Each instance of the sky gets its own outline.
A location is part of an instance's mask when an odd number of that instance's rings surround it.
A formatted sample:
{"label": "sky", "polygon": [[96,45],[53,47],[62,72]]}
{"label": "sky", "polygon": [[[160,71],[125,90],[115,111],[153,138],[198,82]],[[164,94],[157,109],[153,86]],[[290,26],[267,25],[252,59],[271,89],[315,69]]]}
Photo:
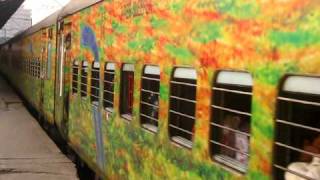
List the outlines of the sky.
{"label": "sky", "polygon": [[32,23],[33,25],[37,23],[51,14],[57,10],[61,8],[71,0],[25,0],[24,4],[23,2],[23,7],[27,9],[31,9],[32,11]]}

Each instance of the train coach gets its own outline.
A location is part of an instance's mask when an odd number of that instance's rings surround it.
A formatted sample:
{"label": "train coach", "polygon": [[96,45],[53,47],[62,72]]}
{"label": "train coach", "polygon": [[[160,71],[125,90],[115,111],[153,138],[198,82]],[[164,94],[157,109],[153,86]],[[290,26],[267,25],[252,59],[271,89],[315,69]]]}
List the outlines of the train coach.
{"label": "train coach", "polygon": [[0,70],[50,126],[57,129],[72,149],[101,177],[108,179],[314,179],[319,179],[320,137],[320,21],[320,4],[318,0],[257,1],[253,0],[165,0],[161,1],[147,0],[72,0],[67,6],[1,46],[0,57]]}

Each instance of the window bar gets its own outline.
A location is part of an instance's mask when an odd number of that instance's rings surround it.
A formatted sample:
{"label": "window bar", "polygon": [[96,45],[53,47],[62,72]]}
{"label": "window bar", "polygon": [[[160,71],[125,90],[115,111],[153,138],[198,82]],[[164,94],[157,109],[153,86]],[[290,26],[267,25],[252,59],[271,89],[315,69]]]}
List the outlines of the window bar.
{"label": "window bar", "polygon": [[239,94],[248,95],[252,95],[252,93],[250,92],[236,90],[232,90],[224,88],[220,88],[214,87],[212,89],[217,91],[228,92]]}
{"label": "window bar", "polygon": [[151,104],[147,102],[141,101],[141,104],[145,105],[159,109],[159,107],[153,104]]}
{"label": "window bar", "polygon": [[106,102],[107,102],[113,105],[113,102],[106,99],[102,100]]}
{"label": "window bar", "polygon": [[105,80],[104,82],[110,84],[114,84],[114,82],[109,81]]}
{"label": "window bar", "polygon": [[116,73],[106,70],[103,72],[106,74],[114,75]]}
{"label": "window bar", "polygon": [[277,119],[276,122],[277,122],[288,125],[297,127],[309,130],[318,132],[319,133],[320,133],[320,129],[311,127],[309,126],[307,126],[295,123],[283,120]]}
{"label": "window bar", "polygon": [[299,100],[295,99],[282,97],[278,97],[279,100],[281,100],[289,102],[299,103],[303,104],[316,106],[320,106],[320,103],[308,101],[303,100]]}
{"label": "window bar", "polygon": [[275,167],[282,170],[286,172],[288,172],[297,176],[304,178],[308,180],[317,180],[315,179],[314,179],[299,173],[295,171],[293,171],[282,166],[275,164],[274,163],[274,167]]}
{"label": "window bar", "polygon": [[316,157],[320,158],[320,154],[316,154],[306,151],[302,150],[298,148],[296,148],[292,146],[287,145],[279,142],[276,142],[275,144],[281,147],[282,147],[295,151],[306,154]]}
{"label": "window bar", "polygon": [[107,90],[105,90],[103,91],[113,95],[114,93],[114,92]]}
{"label": "window bar", "polygon": [[183,116],[187,118],[195,120],[195,117],[181,113],[173,110],[170,110],[170,112],[175,114],[178,115]]}
{"label": "window bar", "polygon": [[196,101],[195,100],[185,99],[187,98],[182,98],[177,96],[171,95],[170,98],[172,98],[180,100],[185,101],[196,104]]}
{"label": "window bar", "polygon": [[160,93],[158,92],[148,90],[144,89],[141,89],[142,92],[146,92],[152,94],[160,95]]}
{"label": "window bar", "polygon": [[152,117],[142,113],[140,113],[140,115],[149,119],[153,121],[158,122],[158,120]]}
{"label": "window bar", "polygon": [[[169,124],[169,126],[176,129],[191,135],[193,135],[193,132],[188,131],[179,127],[172,124]],[[189,141],[191,141],[190,139]]]}
{"label": "window bar", "polygon": [[247,136],[248,137],[252,136],[248,133],[246,133],[232,128],[225,126],[215,123],[211,122],[213,123],[209,123],[212,125],[220,128],[225,129],[229,131],[233,131],[232,132],[241,134]]}
{"label": "window bar", "polygon": [[243,112],[236,110],[234,110],[229,108],[213,105],[211,105],[213,108],[218,109],[225,111],[231,112],[243,115],[250,116],[252,116],[250,115],[252,114]]}
{"label": "window bar", "polygon": [[235,148],[229,146],[213,140],[210,140],[210,142],[219,146],[221,146],[231,150],[242,154],[248,157],[251,156],[249,154],[241,151]]}
{"label": "window bar", "polygon": [[196,84],[188,83],[181,82],[175,81],[169,81],[173,84],[185,85],[188,86],[197,87],[197,85]]}
{"label": "window bar", "polygon": [[147,77],[146,76],[142,76],[142,79],[153,81],[155,81],[159,82],[160,80],[161,79]]}

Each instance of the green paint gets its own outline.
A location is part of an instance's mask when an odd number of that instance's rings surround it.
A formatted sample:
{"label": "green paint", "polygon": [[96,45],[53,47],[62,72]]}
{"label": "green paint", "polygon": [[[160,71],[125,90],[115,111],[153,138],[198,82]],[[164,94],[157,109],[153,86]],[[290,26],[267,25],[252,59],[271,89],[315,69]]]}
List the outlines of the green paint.
{"label": "green paint", "polygon": [[116,21],[114,19],[112,22],[112,28],[118,33],[123,33],[127,32],[127,28]]}
{"label": "green paint", "polygon": [[170,10],[171,10],[175,13],[179,13],[184,7],[186,2],[187,1],[181,0],[180,1],[172,3],[170,6]]}
{"label": "green paint", "polygon": [[192,53],[192,52],[189,51],[189,49],[181,47],[177,47],[173,45],[169,45],[171,44],[167,45],[166,46],[165,48],[168,53],[175,58],[177,58],[177,59],[182,61],[183,62],[189,62],[195,59],[195,57]]}
{"label": "green paint", "polygon": [[307,30],[297,29],[297,30],[292,32],[278,31],[271,31],[269,34],[269,38],[274,45],[277,46],[291,45],[297,48],[299,48],[307,46],[313,44],[319,44],[320,42],[320,34],[315,31],[311,30]]}
{"label": "green paint", "polygon": [[108,46],[112,46],[114,44],[115,40],[115,35],[107,35],[105,39],[106,39],[106,45]]}
{"label": "green paint", "polygon": [[257,80],[266,84],[273,85],[277,85],[282,75],[282,71],[279,67],[268,63],[268,64],[265,65],[260,67],[253,67],[254,69],[253,68],[254,73],[253,73]]}
{"label": "green paint", "polygon": [[[261,102],[258,101],[254,99],[252,101],[253,116],[252,123],[252,127],[257,129],[258,131],[259,132],[269,139],[272,139],[274,135],[273,127],[269,124],[271,123],[266,123],[269,120],[274,118],[270,116],[270,113],[265,111],[261,106]],[[266,122],[265,123],[261,123],[264,122]]]}
{"label": "green paint", "polygon": [[156,17],[157,16],[152,16],[151,19],[151,23],[152,27],[156,29],[161,28],[167,25],[168,23],[165,19],[161,19]]}
{"label": "green paint", "polygon": [[216,6],[219,11],[219,12],[228,14],[235,18],[240,19],[244,19],[255,18],[259,15],[260,9],[256,1],[254,0],[243,1],[229,0],[220,0],[215,2],[216,4]]}
{"label": "green paint", "polygon": [[216,23],[208,23],[197,27],[196,28],[192,34],[193,36],[193,40],[197,42],[203,43],[207,43],[212,41],[215,40],[221,36],[220,31],[221,27],[222,26]]}

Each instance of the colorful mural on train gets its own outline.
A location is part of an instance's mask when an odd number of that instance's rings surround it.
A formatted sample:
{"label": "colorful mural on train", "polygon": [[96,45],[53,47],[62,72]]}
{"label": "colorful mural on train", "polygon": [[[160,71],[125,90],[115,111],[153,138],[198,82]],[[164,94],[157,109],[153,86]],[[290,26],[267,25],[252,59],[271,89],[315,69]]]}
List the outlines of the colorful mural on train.
{"label": "colorful mural on train", "polygon": [[[66,51],[64,72],[65,76],[63,89],[66,95],[62,103],[69,103],[59,110],[64,114],[61,127],[68,130],[61,130],[71,146],[98,173],[108,179],[272,179],[273,149],[275,130],[276,103],[280,81],[285,75],[290,73],[320,75],[320,2],[316,0],[163,0],[104,0],[59,19],[58,22],[64,24],[65,28],[53,36],[51,52],[51,76],[45,80],[43,111],[49,121],[53,124],[55,120],[54,104],[59,82],[57,59],[59,55],[59,35],[71,35],[71,47]],[[240,173],[214,161],[210,152],[210,123],[213,116],[211,106],[214,95],[212,88],[216,72],[220,69],[245,71],[251,74],[253,79],[250,129],[250,139],[249,162],[246,173]],[[197,73],[195,123],[192,149],[179,147],[171,142],[169,135],[170,81],[175,67],[194,67]],[[95,61],[101,64],[115,62],[114,107],[112,114],[103,108],[103,99],[100,98],[98,111],[101,116],[102,150],[97,143],[97,126],[90,96],[91,73],[88,74],[88,95],[84,97],[80,95],[81,83],[77,85],[78,93],[71,93],[72,64],[77,60],[81,67],[82,61],[89,61],[88,73],[92,69],[91,64]],[[140,122],[141,78],[145,64],[159,65],[160,69],[160,88],[158,133],[154,134],[142,129]],[[123,120],[119,113],[121,81],[121,68],[124,63],[134,64],[134,90],[133,119],[129,122]],[[35,80],[9,69],[1,69],[12,77],[14,82],[32,104],[39,110],[41,80]],[[18,41],[22,53],[20,59],[40,57],[43,41],[48,45],[48,40],[41,40],[43,29]],[[48,48],[42,62],[47,65]],[[33,53],[28,51],[29,44],[32,43]],[[104,77],[104,69],[100,68],[100,77]],[[78,81],[81,81],[81,73],[77,73]],[[100,80],[100,90],[105,84]],[[99,96],[103,97],[102,89]]]}

